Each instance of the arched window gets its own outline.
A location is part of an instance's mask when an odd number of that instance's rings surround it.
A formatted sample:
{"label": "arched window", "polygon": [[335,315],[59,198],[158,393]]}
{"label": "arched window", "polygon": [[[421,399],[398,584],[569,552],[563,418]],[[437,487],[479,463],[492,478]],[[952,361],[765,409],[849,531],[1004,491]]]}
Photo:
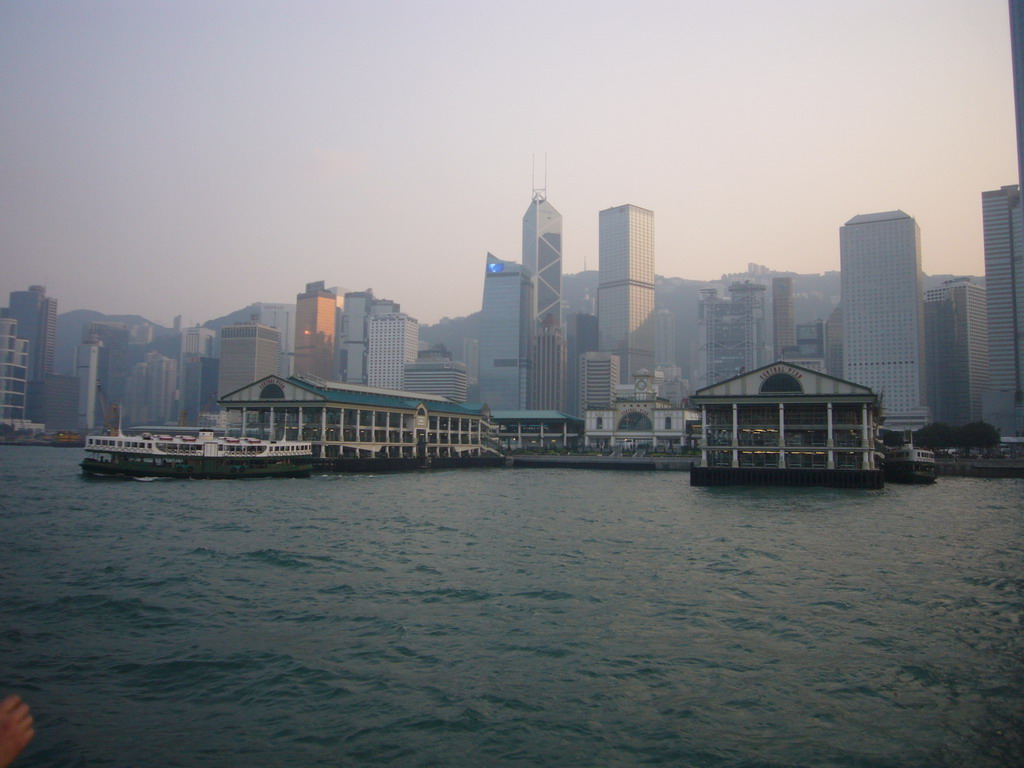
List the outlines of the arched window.
{"label": "arched window", "polygon": [[620,421],[618,430],[642,431],[653,431],[652,423],[650,419],[646,414],[639,412],[629,412],[624,415]]}
{"label": "arched window", "polygon": [[798,379],[791,375],[786,373],[776,373],[766,379],[762,384],[760,388],[760,393],[803,393],[802,386]]}
{"label": "arched window", "polygon": [[276,384],[269,384],[261,390],[260,399],[284,399],[284,393],[281,387]]}

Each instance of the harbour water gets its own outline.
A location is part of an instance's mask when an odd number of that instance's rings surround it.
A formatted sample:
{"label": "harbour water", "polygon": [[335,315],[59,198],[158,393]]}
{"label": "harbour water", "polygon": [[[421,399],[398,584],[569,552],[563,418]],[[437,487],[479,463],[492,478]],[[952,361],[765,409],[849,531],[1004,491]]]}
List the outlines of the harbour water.
{"label": "harbour water", "polygon": [[0,693],[18,692],[33,706],[37,738],[15,766],[151,768],[171,766],[1007,766],[1024,764],[1024,481],[943,478],[935,486],[889,486],[883,490],[690,488],[686,473],[567,470],[483,470],[244,481],[140,481],[80,478],[75,449],[0,448]]}

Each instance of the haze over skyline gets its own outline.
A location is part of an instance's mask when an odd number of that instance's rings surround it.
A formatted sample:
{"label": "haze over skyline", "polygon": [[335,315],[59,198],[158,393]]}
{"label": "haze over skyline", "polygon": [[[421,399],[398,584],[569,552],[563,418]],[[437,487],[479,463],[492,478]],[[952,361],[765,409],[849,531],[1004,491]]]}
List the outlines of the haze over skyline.
{"label": "haze over skyline", "polygon": [[981,192],[1017,182],[1007,6],[1005,0],[868,0],[851,5],[794,0],[716,4],[689,2],[390,2],[60,2],[0,3],[0,238],[2,295],[42,283],[63,312],[83,308],[191,324],[231,312],[254,301],[289,302],[312,280],[393,299],[424,324],[480,310],[485,253],[519,261],[522,220],[534,188],[547,184],[548,198],[564,217],[564,273],[597,268],[598,211],[628,202],[654,211],[657,274],[703,280],[745,270],[749,261],[805,274],[839,269],[838,227],[857,214],[902,209],[921,225],[925,272],[983,275]]}

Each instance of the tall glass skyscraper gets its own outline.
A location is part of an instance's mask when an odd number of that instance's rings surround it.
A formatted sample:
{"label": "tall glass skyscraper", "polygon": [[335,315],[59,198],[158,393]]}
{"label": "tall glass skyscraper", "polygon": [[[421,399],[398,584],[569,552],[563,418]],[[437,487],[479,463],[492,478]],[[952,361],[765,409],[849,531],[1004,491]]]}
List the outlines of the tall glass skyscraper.
{"label": "tall glass skyscraper", "polygon": [[520,264],[501,260],[488,252],[486,261],[479,345],[479,377],[480,399],[494,410],[522,410],[527,408],[530,376],[529,352],[534,326],[532,309],[534,305],[532,272]]}
{"label": "tall glass skyscraper", "polygon": [[918,429],[930,421],[927,406],[920,231],[916,221],[904,212],[898,211],[855,216],[840,229],[841,295],[845,335],[844,367],[846,379],[870,387],[883,398],[887,427],[894,429]]}
{"label": "tall glass skyscraper", "polygon": [[631,383],[636,372],[644,368],[653,373],[655,366],[654,293],[654,213],[630,204],[604,210],[599,213],[599,275],[598,296],[599,350],[619,355],[620,361],[620,383]]}
{"label": "tall glass skyscraper", "polygon": [[534,297],[535,303],[534,315],[536,328],[541,328],[548,313],[553,316],[558,327],[563,325],[561,305],[562,281],[562,216],[547,200],[544,191],[536,191],[532,201],[523,219],[523,243],[522,264],[534,275],[536,288]]}

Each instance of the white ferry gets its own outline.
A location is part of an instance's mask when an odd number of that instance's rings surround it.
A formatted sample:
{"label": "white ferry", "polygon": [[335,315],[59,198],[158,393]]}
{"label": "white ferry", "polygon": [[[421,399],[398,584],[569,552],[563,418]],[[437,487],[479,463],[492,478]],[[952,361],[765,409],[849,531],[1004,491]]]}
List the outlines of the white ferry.
{"label": "white ferry", "polygon": [[257,477],[308,477],[312,471],[312,446],[310,442],[286,441],[268,441],[255,438],[215,437],[212,431],[200,431],[198,435],[158,435],[147,433],[138,436],[114,435],[90,436],[86,438],[85,457],[81,463],[82,473],[92,475],[120,475],[134,477],[162,477],[206,479],[252,478]]}
{"label": "white ferry", "polygon": [[936,482],[937,472],[934,452],[914,447],[911,443],[901,447],[888,449],[885,454],[884,463],[884,474],[886,482],[927,484]]}

